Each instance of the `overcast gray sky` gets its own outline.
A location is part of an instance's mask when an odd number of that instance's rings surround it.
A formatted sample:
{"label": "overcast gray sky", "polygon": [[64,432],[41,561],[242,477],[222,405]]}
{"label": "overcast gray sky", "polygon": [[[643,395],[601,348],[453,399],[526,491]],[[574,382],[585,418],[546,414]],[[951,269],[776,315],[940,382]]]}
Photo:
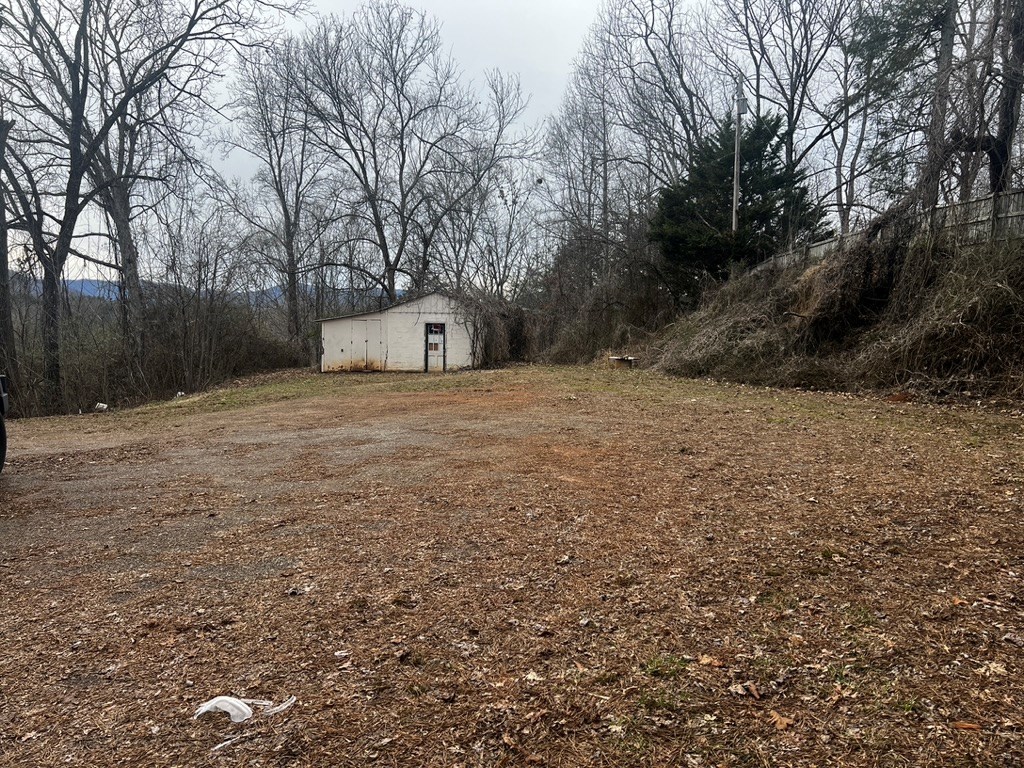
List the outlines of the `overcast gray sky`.
{"label": "overcast gray sky", "polygon": [[[424,10],[441,22],[443,39],[468,77],[476,81],[481,81],[484,71],[495,68],[507,73],[518,73],[525,94],[532,95],[526,119],[533,124],[557,110],[571,65],[589,28],[596,20],[601,0],[402,0],[406,5]],[[313,0],[322,13],[349,14],[363,4],[362,0]]]}

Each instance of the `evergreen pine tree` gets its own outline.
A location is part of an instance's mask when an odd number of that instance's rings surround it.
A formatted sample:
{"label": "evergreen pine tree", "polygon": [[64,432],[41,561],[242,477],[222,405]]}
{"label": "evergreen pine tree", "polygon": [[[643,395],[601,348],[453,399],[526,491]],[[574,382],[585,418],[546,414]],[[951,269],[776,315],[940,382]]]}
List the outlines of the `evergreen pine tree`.
{"label": "evergreen pine tree", "polygon": [[678,295],[694,299],[696,286],[706,275],[718,279],[727,275],[731,264],[753,264],[771,257],[780,250],[824,235],[822,208],[811,201],[805,184],[806,174],[802,169],[785,167],[781,134],[782,117],[772,116],[752,120],[742,131],[740,171],[739,232],[732,233],[732,201],[734,154],[734,123],[730,117],[717,131],[699,144],[691,159],[686,178],[677,184],[662,190],[657,210],[651,223],[651,239],[661,245],[669,276]]}

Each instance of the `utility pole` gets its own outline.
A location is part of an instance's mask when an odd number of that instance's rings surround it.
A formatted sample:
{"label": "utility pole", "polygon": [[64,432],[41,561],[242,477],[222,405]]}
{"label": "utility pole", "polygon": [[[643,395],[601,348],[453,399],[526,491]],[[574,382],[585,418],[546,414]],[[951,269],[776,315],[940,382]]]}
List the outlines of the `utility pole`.
{"label": "utility pole", "polygon": [[742,74],[738,74],[735,101],[735,141],[734,164],[732,222],[732,230],[734,234],[738,231],[738,213],[740,186],[740,152],[741,130],[741,116],[747,112],[747,102],[743,94],[742,79]]}

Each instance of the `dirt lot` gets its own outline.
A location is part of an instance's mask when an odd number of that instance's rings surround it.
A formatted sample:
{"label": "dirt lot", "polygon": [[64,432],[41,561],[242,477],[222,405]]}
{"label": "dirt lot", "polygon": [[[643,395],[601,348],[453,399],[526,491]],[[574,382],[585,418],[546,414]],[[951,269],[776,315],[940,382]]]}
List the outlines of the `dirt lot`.
{"label": "dirt lot", "polygon": [[[525,368],[444,376],[282,374],[136,411],[12,423],[10,463],[0,478],[0,766],[238,766],[1017,765],[1024,763],[1024,432],[1019,410],[928,405],[671,380],[646,372]],[[191,718],[199,703],[220,694],[298,703],[283,712],[234,725],[222,714]]]}

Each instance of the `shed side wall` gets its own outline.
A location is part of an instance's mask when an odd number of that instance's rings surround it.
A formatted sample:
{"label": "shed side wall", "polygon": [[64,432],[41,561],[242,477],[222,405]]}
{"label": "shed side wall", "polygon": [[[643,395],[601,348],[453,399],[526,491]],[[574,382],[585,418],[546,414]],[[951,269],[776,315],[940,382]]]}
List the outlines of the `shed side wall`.
{"label": "shed side wall", "polygon": [[352,371],[351,351],[355,321],[380,320],[383,343],[383,370],[400,371],[423,371],[425,367],[425,326],[429,323],[444,323],[446,331],[446,357],[447,371],[473,367],[472,337],[468,323],[459,312],[457,303],[442,295],[434,294],[384,311],[320,322],[322,343],[321,372]]}
{"label": "shed side wall", "polygon": [[396,307],[387,311],[389,318],[387,334],[388,362],[387,369],[402,371],[423,371],[425,367],[425,326],[429,323],[444,323],[446,331],[446,357],[447,371],[472,367],[473,361],[471,336],[466,323],[460,316],[453,301],[441,295],[431,295],[420,300]]}
{"label": "shed side wall", "polygon": [[330,372],[365,369],[362,363],[363,356],[361,352],[355,357],[361,363],[353,367],[353,343],[355,336],[355,326],[356,322],[377,321],[381,323],[381,358],[378,365],[371,366],[371,370],[387,370],[387,328],[388,320],[386,312],[377,312],[352,317],[321,321],[321,342],[322,346],[321,365],[321,372]]}

